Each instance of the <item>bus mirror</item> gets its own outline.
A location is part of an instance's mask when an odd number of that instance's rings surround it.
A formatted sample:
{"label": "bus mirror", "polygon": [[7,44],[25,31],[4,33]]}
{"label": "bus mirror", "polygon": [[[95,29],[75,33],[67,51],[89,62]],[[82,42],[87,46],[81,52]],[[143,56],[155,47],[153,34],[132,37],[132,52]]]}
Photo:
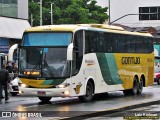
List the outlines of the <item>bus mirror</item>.
{"label": "bus mirror", "polygon": [[68,61],[72,61],[73,59],[73,43],[72,43],[68,46],[67,51],[67,59]]}

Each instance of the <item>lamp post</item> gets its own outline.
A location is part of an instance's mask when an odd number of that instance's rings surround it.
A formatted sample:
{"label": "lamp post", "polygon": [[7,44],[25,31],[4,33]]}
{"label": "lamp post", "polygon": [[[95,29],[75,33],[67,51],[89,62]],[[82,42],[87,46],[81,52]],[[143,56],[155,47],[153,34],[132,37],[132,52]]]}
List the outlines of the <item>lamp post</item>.
{"label": "lamp post", "polygon": [[42,0],[40,0],[40,26],[42,26]]}
{"label": "lamp post", "polygon": [[110,25],[119,20],[127,16],[134,15],[141,15],[139,14],[128,14],[124,15],[115,20],[111,22],[109,22],[109,26]]}
{"label": "lamp post", "polygon": [[54,3],[51,3],[51,13],[50,11],[51,15],[51,25],[53,25],[53,10],[52,12],[53,8],[52,10],[53,6]]}

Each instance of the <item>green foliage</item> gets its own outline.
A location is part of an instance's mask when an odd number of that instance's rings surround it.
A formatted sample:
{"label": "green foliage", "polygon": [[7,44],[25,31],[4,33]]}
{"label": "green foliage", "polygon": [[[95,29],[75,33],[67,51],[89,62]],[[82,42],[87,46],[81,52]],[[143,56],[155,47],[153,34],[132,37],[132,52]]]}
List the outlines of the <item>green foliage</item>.
{"label": "green foliage", "polygon": [[[42,11],[43,21],[43,25],[50,25],[51,23],[51,2],[52,4],[53,20],[53,24],[78,24],[95,23],[101,23],[106,22],[104,21],[108,19],[107,11],[108,9],[107,7],[103,8],[100,6],[96,5],[97,2],[94,0],[43,0],[43,2],[42,7],[43,5]],[[32,13],[33,17],[33,26],[38,26],[40,22],[40,3],[39,5],[40,0],[29,0],[29,13],[30,17]],[[30,18],[28,19],[31,20],[31,18]]]}

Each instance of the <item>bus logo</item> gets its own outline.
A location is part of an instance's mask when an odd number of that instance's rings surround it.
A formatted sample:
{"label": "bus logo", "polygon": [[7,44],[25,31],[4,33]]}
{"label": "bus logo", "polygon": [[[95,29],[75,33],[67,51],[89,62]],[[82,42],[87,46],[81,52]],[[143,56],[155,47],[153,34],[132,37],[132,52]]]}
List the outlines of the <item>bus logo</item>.
{"label": "bus logo", "polygon": [[132,64],[140,64],[140,57],[122,57],[121,61],[123,65]]}
{"label": "bus logo", "polygon": [[74,87],[74,89],[77,95],[78,94],[80,93],[80,89],[82,85],[77,85],[75,89]]}
{"label": "bus logo", "polygon": [[85,63],[88,65],[86,66],[94,65],[95,64],[95,60],[85,60]]}

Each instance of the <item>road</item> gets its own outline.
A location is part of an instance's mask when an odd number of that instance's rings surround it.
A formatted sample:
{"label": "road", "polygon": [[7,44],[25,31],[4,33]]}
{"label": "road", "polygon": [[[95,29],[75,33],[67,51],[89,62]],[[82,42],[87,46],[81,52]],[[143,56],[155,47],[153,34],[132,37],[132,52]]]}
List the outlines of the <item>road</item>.
{"label": "road", "polygon": [[[155,104],[159,103],[160,99],[160,86],[159,86],[155,84],[155,85],[145,88],[144,89],[142,94],[141,95],[131,96],[124,96],[122,91],[112,92],[109,93],[105,95],[99,95],[94,98],[92,102],[86,103],[81,103],[76,97],[74,98],[52,98],[50,102],[45,104],[41,102],[40,101],[37,97],[30,97],[14,96],[10,96],[10,100],[6,104],[3,100],[0,104],[0,108],[2,112],[7,112],[5,111],[13,112],[17,112],[21,111],[20,113],[28,112],[35,113],[40,112],[42,116],[42,118],[38,118],[39,120],[48,119],[55,119],[72,117],[73,119],[77,118],[74,116],[83,116],[87,117],[92,116],[101,116],[109,114],[112,112],[118,111],[129,110],[130,108],[134,108],[141,107],[148,105]],[[23,119],[15,116],[15,118],[9,118],[3,117],[2,120],[5,119],[9,120],[9,119],[13,120],[14,119]],[[37,119],[35,118],[25,118],[24,116],[25,120],[32,119]],[[113,117],[114,115],[113,116],[109,116],[109,117]]]}
{"label": "road", "polygon": [[134,119],[134,117],[144,117],[142,116],[146,117],[146,119],[151,120],[147,118],[150,116],[150,118],[151,116],[153,120],[155,120],[160,119],[160,102],[159,104],[151,105],[143,107],[140,107],[133,109],[120,111],[115,113],[108,114],[95,117],[92,117],[84,119],[85,120],[103,120],[101,119],[106,120],[106,119],[111,120],[124,120],[126,117],[126,119],[130,117],[131,120],[131,118]]}

